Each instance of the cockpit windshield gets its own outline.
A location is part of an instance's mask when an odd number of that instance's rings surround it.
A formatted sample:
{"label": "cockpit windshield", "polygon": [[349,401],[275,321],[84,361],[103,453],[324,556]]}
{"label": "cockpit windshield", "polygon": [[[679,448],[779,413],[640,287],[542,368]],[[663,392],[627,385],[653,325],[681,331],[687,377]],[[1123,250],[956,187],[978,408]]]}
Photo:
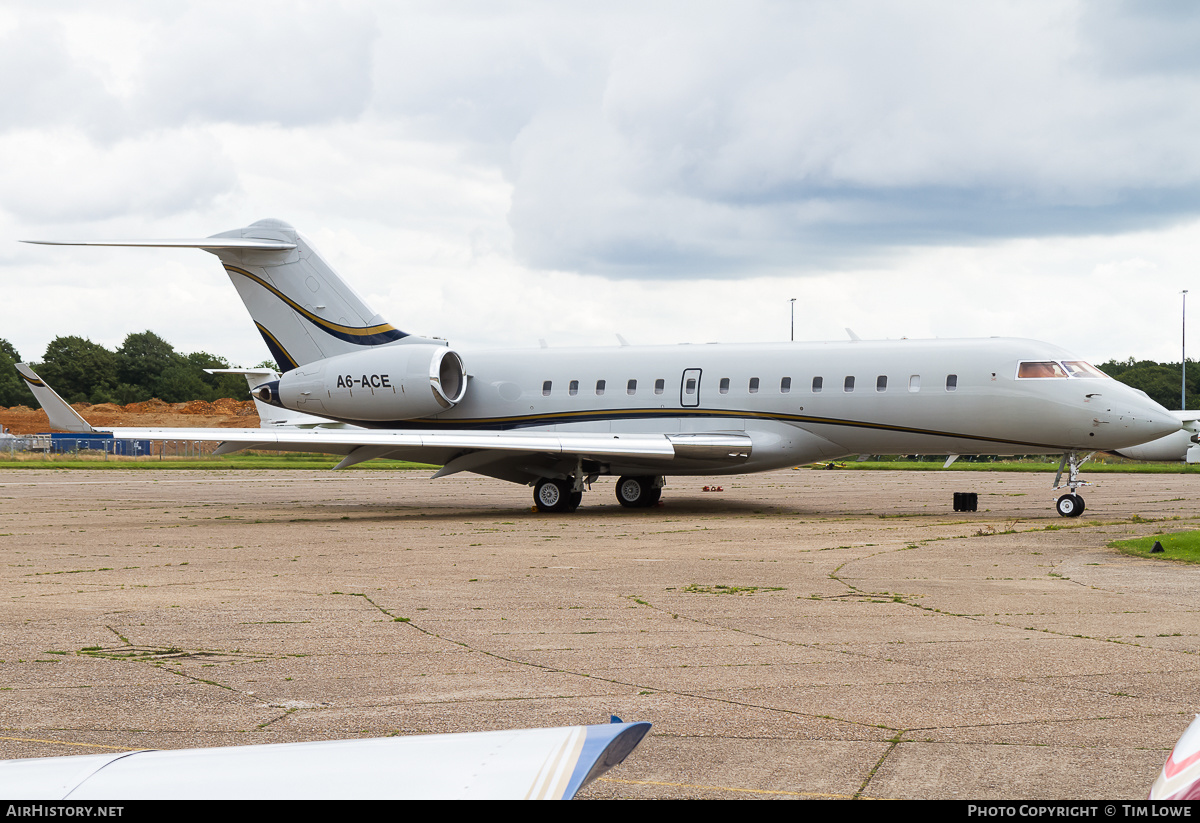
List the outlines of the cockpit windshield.
{"label": "cockpit windshield", "polygon": [[1062,365],[1054,361],[1031,361],[1019,363],[1017,378],[1067,378],[1069,375]]}
{"label": "cockpit windshield", "polygon": [[1097,368],[1084,361],[1065,361],[1061,363],[1056,361],[1027,361],[1019,363],[1017,378],[1102,378],[1107,376]]}
{"label": "cockpit windshield", "polygon": [[1089,378],[1103,378],[1108,376],[1094,366],[1084,361],[1064,361],[1064,365],[1072,377]]}

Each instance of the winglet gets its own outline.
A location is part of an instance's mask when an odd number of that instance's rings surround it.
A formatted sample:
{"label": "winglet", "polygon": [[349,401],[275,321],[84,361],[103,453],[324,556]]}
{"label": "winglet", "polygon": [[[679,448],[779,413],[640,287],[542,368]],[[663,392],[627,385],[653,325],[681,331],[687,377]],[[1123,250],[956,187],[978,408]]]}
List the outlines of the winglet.
{"label": "winglet", "polygon": [[16,368],[39,404],[47,414],[51,428],[71,432],[83,432],[92,433],[96,430],[51,388],[25,363],[17,363]]}

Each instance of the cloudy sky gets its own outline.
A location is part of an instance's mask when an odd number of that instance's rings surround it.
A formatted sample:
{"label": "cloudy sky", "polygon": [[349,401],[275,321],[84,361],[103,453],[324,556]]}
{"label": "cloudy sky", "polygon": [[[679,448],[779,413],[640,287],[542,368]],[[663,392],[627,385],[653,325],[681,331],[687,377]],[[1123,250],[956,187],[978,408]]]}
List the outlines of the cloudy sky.
{"label": "cloudy sky", "polygon": [[60,248],[19,244],[17,239],[197,238],[276,216],[297,226],[380,313],[405,331],[446,337],[461,346],[616,345],[617,332],[633,343],[787,340],[794,297],[797,340],[845,339],[845,326],[864,338],[1022,336],[1052,341],[1094,361],[1130,357],[1179,360],[1181,291],[1200,284],[1200,5],[1178,2],[820,2],[218,2],[0,2],[0,335],[34,361],[57,335],[77,334],[116,348],[128,333],[150,328],[186,352],[204,350],[250,366],[268,355],[215,258],[195,250]]}

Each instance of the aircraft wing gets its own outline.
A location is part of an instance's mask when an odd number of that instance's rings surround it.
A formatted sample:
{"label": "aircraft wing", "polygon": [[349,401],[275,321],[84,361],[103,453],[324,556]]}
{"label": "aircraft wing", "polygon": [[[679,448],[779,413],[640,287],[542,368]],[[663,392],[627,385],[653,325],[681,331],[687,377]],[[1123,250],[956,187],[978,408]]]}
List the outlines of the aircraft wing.
{"label": "aircraft wing", "polygon": [[5,761],[0,762],[0,796],[42,800],[176,799],[571,799],[584,786],[624,760],[650,729],[650,723],[624,723],[614,718],[611,724],[535,729],[175,750],[143,751]]}
{"label": "aircraft wing", "polygon": [[231,428],[142,428],[132,427],[94,428],[31,370],[26,363],[16,368],[47,413],[52,427],[80,433],[111,433],[115,438],[158,441],[200,440],[221,443],[214,455],[252,448],[337,454],[347,455],[336,468],[343,468],[370,459],[390,456],[445,464],[438,477],[465,470],[474,471],[506,456],[526,454],[593,458],[604,461],[619,458],[668,462],[678,457],[706,460],[745,461],[752,451],[751,437],[741,433],[600,433],[538,430],[514,431],[375,429],[332,427],[299,428],[283,427],[245,429]]}

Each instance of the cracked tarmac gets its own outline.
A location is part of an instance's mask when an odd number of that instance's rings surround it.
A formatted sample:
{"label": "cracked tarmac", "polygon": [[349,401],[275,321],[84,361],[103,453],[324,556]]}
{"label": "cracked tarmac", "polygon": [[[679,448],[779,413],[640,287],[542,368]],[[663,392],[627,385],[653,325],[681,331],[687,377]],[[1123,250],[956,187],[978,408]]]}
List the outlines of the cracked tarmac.
{"label": "cracked tarmac", "polygon": [[[1200,567],[1126,557],[1107,547],[1110,540],[1196,527],[1200,475],[1097,475],[1082,518],[1071,522],[1055,515],[1048,474],[802,470],[715,479],[725,492],[702,492],[715,478],[670,478],[659,508],[627,511],[615,503],[612,480],[598,482],[575,515],[535,515],[527,488],[461,474],[431,483],[423,472],[325,472],[8,470],[0,473],[0,554],[3,558],[3,631],[0,635],[0,757],[10,758],[607,722],[610,713],[654,727],[626,762],[586,789],[582,797],[1143,799],[1174,742],[1200,708]],[[978,491],[980,513],[951,512],[953,491]]]}

